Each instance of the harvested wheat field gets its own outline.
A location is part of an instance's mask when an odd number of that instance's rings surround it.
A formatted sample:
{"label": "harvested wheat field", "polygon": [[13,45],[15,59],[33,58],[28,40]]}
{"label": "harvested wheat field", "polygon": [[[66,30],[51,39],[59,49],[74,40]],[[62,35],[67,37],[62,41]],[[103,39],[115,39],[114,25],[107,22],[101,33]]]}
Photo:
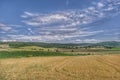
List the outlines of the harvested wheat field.
{"label": "harvested wheat field", "polygon": [[1,59],[0,62],[0,80],[120,80],[120,55],[92,55],[90,56],[77,56],[59,57],[41,57],[25,58],[7,59]]}

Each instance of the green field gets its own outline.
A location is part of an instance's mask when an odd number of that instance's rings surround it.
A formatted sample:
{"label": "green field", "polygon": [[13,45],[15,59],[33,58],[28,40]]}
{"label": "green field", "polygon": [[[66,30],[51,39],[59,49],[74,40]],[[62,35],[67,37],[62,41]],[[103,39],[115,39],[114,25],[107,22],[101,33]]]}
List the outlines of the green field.
{"label": "green field", "polygon": [[[10,45],[6,44],[4,45],[3,43],[2,46],[4,47],[0,48],[0,58],[15,58],[30,57],[34,57],[49,56],[81,56],[94,55],[98,55],[113,54],[120,54],[120,48],[118,47],[111,48],[97,47],[83,47],[72,45],[74,46],[68,45],[67,44],[62,47],[56,47],[57,46],[62,46],[59,44],[58,43],[55,47],[46,47],[45,46],[43,47],[37,45],[39,44],[33,44],[23,43],[25,44],[21,43],[15,43],[17,44],[13,43],[15,44],[8,44]],[[48,44],[45,45],[47,46]],[[10,47],[13,46],[15,47]],[[48,45],[50,46],[50,44]]]}
{"label": "green field", "polygon": [[116,50],[120,51],[120,48],[114,48],[110,49],[113,50],[118,51]]}
{"label": "green field", "polygon": [[35,51],[1,51],[0,54],[0,58],[16,58],[29,57],[33,57],[46,56],[75,56],[72,54],[68,54],[57,52],[49,52]]}
{"label": "green field", "polygon": [[120,51],[114,51],[116,50],[112,51],[101,51],[95,52],[97,51],[90,51],[92,52],[88,51],[90,52],[86,51],[76,52],[66,52],[60,51],[62,52],[58,51],[60,52],[45,51],[23,51],[25,50],[21,51],[23,50],[19,51],[20,50],[16,51],[17,50],[13,51],[14,50],[10,51],[0,51],[0,59],[7,58],[16,58],[31,57],[38,57],[49,56],[47,57],[52,56],[82,56],[95,55],[99,55],[114,54],[120,54]]}

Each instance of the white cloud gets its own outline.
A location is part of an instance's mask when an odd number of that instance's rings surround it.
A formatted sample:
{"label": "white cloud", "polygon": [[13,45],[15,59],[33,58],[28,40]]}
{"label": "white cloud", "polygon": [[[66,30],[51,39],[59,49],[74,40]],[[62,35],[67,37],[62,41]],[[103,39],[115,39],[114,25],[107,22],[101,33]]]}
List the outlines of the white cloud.
{"label": "white cloud", "polygon": [[[115,15],[115,14],[120,12],[119,9],[120,4],[120,0],[101,0],[84,9],[80,10],[81,9],[73,10],[60,11],[52,12],[47,14],[37,13],[27,12],[27,11],[22,15],[20,16],[23,18],[22,22],[23,22],[30,27],[26,28],[28,32],[28,34],[27,35],[23,33],[23,35],[8,35],[8,37],[15,40],[28,41],[33,41],[50,42],[64,41],[68,39],[70,40],[69,42],[73,41],[72,40],[72,39],[77,42],[96,42],[99,40],[93,39],[83,39],[85,40],[77,39],[76,40],[73,38],[81,38],[88,37],[90,36],[99,34],[104,32],[104,30],[98,30],[94,31],[89,29],[83,29],[87,27],[82,27],[88,25],[95,22],[95,21],[100,20],[104,18],[109,17]],[[4,24],[0,24],[0,29],[6,31],[10,30],[12,28]],[[67,0],[66,5],[70,4],[69,3],[69,0]],[[112,12],[114,13],[109,13]],[[15,26],[14,24],[13,26]]]}
{"label": "white cloud", "polygon": [[95,43],[100,42],[100,40],[94,39],[88,39],[80,40],[82,39],[77,39],[76,38],[75,43]]}
{"label": "white cloud", "polygon": [[32,34],[34,34],[33,30],[30,28],[28,28],[28,31]]}
{"label": "white cloud", "polygon": [[[38,13],[24,12],[24,13],[21,17],[24,19],[23,22],[28,25],[30,26],[34,26],[32,27],[37,29],[36,30],[28,29],[31,33],[37,33],[37,35],[35,36],[27,36],[21,37],[21,39],[25,39],[45,41],[53,41],[69,39],[77,37],[84,37],[98,34],[103,32],[105,32],[101,30],[97,31],[83,30],[84,29],[80,27],[83,25],[87,25],[101,19],[108,17],[113,16],[117,13],[119,13],[118,9],[119,9],[120,4],[117,3],[120,3],[120,0],[100,0],[87,8],[80,10],[81,9],[73,10],[59,11],[47,14]],[[92,42],[96,41],[93,39],[87,40],[87,39],[83,41],[90,42],[94,41]],[[112,12],[112,10],[116,11],[115,14],[109,12]],[[69,4],[69,0],[67,0],[66,4]]]}
{"label": "white cloud", "polygon": [[31,17],[38,16],[38,14],[33,14],[29,12],[24,12],[24,14],[20,16],[23,18],[26,18]]}
{"label": "white cloud", "polygon": [[49,25],[53,25],[51,26],[55,25],[57,27],[65,25],[63,26],[66,27],[74,27],[79,26],[84,24],[88,24],[93,22],[99,19],[109,16],[109,14],[110,14],[112,13],[108,13],[113,10],[119,11],[118,10],[120,5],[117,3],[120,3],[120,0],[100,0],[99,2],[95,3],[87,8],[80,10],[81,9],[73,10],[60,11],[56,12],[47,14],[38,13],[24,12],[24,14],[22,15],[27,16],[22,18],[28,18],[25,20],[23,20],[24,23],[32,26],[40,26],[38,27]]}
{"label": "white cloud", "polygon": [[[29,18],[28,20],[24,20],[23,22],[29,25],[34,26],[42,26],[60,24],[57,26],[61,26],[61,24],[64,24],[64,26],[72,26],[73,27],[77,25],[85,24],[91,22],[92,18],[91,20],[91,16],[86,15],[85,13],[81,13],[80,11],[75,11],[71,10],[73,11],[64,11],[58,12],[47,14],[39,14],[38,16],[34,16],[30,17]],[[29,11],[28,13],[30,13]],[[33,14],[32,12],[31,14]]]}
{"label": "white cloud", "polygon": [[4,31],[8,31],[12,29],[11,27],[5,24],[1,23],[0,24],[0,29]]}
{"label": "white cloud", "polygon": [[100,2],[98,2],[97,6],[98,4],[98,8],[100,8],[104,7],[104,4]]}
{"label": "white cloud", "polygon": [[62,41],[63,40],[64,42],[65,39],[69,39],[81,36],[81,37],[93,35],[103,32],[101,31],[87,32],[80,31],[78,32],[71,33],[65,34],[57,33],[58,31],[54,34],[54,33],[47,32],[43,32],[45,33],[41,35],[8,35],[8,37],[11,37],[9,38],[19,41],[17,40],[24,41],[33,41],[46,42],[51,42],[49,41],[54,42]]}

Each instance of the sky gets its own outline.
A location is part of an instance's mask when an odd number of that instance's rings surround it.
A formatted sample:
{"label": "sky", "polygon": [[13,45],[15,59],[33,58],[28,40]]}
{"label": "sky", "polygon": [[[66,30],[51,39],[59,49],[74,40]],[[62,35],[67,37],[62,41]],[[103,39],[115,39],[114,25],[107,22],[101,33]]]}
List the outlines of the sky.
{"label": "sky", "polygon": [[33,42],[37,42],[56,43],[91,43],[105,41],[120,41],[120,0],[0,0],[0,41],[6,42],[7,41],[12,41]]}

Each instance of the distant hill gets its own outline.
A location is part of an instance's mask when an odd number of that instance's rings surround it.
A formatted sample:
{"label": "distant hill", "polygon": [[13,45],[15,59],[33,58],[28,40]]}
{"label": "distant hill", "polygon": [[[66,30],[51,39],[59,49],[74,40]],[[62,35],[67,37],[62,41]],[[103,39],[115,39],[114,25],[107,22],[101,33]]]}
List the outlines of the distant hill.
{"label": "distant hill", "polygon": [[110,42],[104,42],[98,43],[95,45],[103,46],[105,46],[108,47],[106,46],[110,47],[108,46],[115,47],[120,47],[120,42],[112,41],[108,41]]}
{"label": "distant hill", "polygon": [[0,42],[0,44],[7,44],[11,47],[18,48],[18,47],[31,46],[38,46],[46,48],[54,47],[59,48],[72,47],[78,47],[76,46],[85,47],[120,47],[120,42],[114,41],[107,41],[107,42],[93,43],[81,43],[77,44],[73,43],[66,44],[56,43],[48,43],[34,42]]}

